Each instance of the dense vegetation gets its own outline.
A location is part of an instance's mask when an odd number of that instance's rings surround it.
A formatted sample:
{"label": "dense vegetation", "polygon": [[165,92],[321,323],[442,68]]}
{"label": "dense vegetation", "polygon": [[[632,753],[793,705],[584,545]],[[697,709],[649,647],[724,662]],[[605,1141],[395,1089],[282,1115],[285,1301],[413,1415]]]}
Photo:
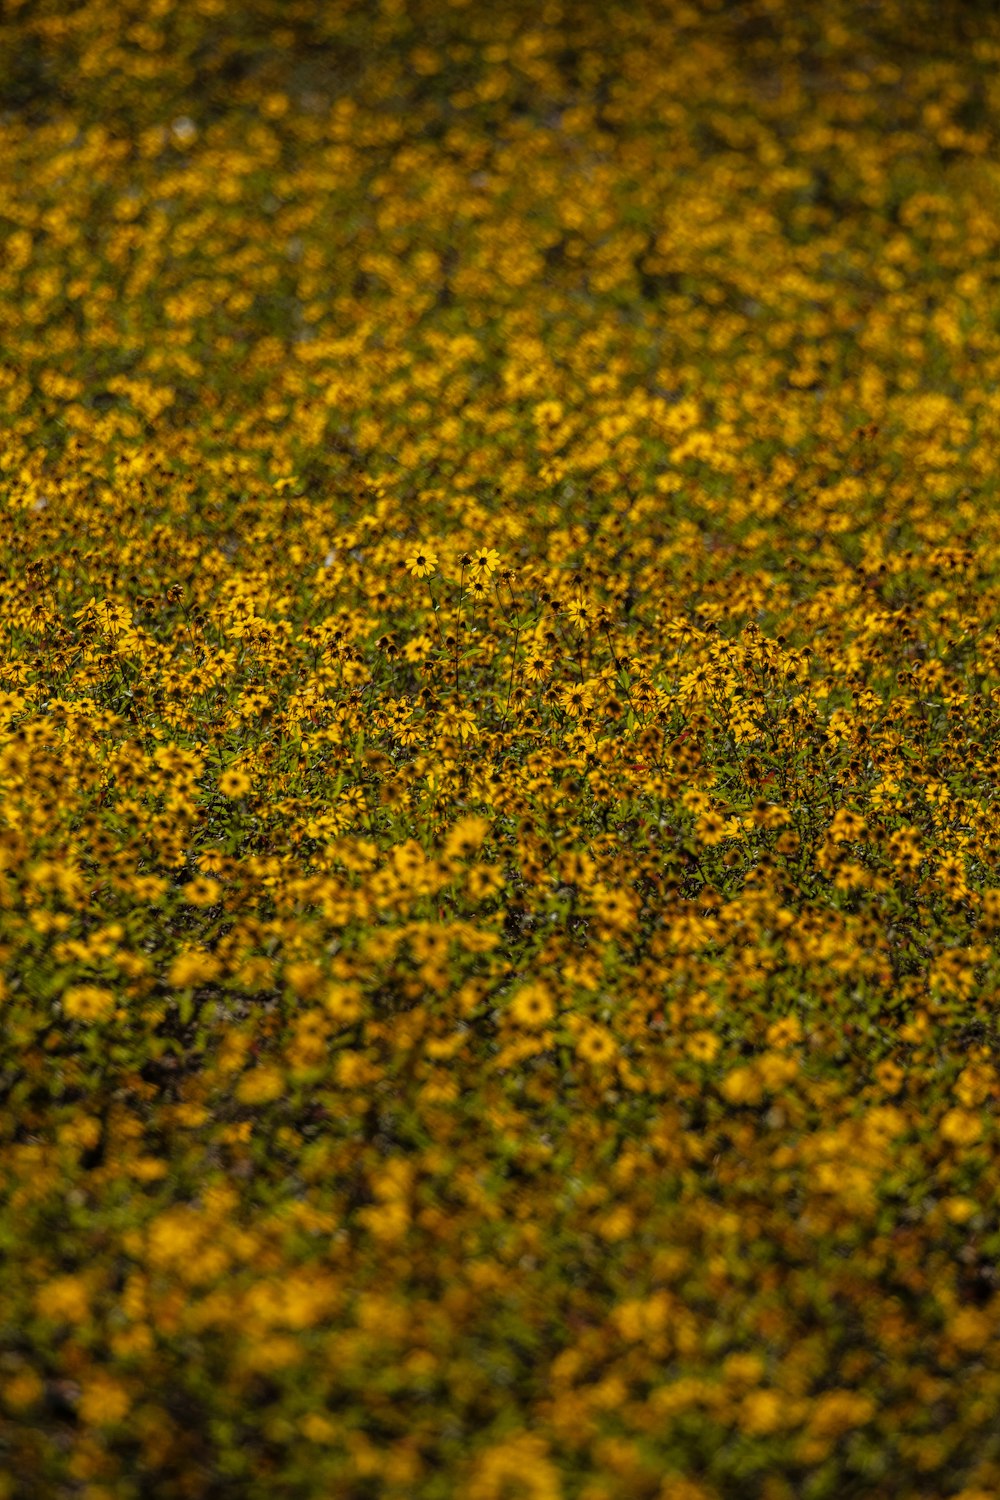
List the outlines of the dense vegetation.
{"label": "dense vegetation", "polygon": [[1000,22],[990,4],[787,0],[497,0],[7,0],[0,25],[0,1094],[0,1494],[7,1500],[844,1500],[990,1500],[1000,1492],[1000,956],[1000,71]]}

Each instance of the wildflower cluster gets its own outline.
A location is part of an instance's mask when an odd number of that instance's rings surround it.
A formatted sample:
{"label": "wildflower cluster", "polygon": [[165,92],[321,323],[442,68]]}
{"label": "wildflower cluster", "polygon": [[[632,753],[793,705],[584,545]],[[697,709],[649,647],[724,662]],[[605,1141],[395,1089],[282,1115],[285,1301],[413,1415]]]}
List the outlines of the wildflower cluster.
{"label": "wildflower cluster", "polygon": [[989,6],[920,0],[464,4],[463,0],[9,0],[0,24],[0,1015],[0,1499],[325,1500],[836,1500],[845,1495],[983,1500],[1000,1492],[1000,954],[1000,494],[1000,22]]}

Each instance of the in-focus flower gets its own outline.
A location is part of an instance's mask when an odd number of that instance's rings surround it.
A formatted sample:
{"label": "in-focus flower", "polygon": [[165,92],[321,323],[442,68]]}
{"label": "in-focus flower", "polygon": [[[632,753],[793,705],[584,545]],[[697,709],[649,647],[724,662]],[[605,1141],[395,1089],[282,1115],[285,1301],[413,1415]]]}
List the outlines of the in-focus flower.
{"label": "in-focus flower", "polygon": [[472,556],[470,564],[471,571],[476,575],[491,574],[500,566],[500,554],[494,549],[484,547],[477,550]]}
{"label": "in-focus flower", "polygon": [[436,569],[438,558],[436,554],[428,549],[419,549],[405,559],[405,565],[410,574],[415,578],[420,579],[432,575]]}

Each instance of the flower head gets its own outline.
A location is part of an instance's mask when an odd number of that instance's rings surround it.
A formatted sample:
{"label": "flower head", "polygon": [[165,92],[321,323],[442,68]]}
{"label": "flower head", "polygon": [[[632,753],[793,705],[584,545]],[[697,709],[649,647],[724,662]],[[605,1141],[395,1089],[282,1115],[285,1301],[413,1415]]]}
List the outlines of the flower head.
{"label": "flower head", "polygon": [[244,771],[229,770],[221,774],[218,783],[219,790],[226,798],[238,798],[247,794],[251,786],[251,779]]}
{"label": "flower head", "polygon": [[430,576],[434,573],[438,560],[437,555],[429,549],[423,548],[416,551],[405,559],[405,567],[414,578],[419,579]]}
{"label": "flower head", "polygon": [[530,983],[522,986],[513,999],[509,1009],[510,1017],[517,1025],[533,1029],[542,1027],[551,1021],[555,1014],[555,1006],[547,988],[541,983]]}
{"label": "flower head", "polygon": [[69,987],[62,996],[62,1005],[64,1013],[72,1019],[84,1022],[105,1020],[115,1008],[116,1003],[114,994],[106,988],[91,984],[77,984]]}
{"label": "flower head", "polygon": [[491,574],[496,571],[500,563],[500,554],[494,549],[484,547],[479,549],[473,554],[469,565],[474,575]]}

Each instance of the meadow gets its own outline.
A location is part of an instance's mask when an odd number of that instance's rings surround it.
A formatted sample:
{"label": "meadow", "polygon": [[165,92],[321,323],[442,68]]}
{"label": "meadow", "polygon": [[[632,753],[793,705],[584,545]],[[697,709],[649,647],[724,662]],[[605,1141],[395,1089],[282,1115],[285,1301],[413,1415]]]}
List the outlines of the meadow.
{"label": "meadow", "polygon": [[0,1500],[997,1500],[1000,1483],[1000,15],[969,0],[620,0],[6,0],[0,32]]}

